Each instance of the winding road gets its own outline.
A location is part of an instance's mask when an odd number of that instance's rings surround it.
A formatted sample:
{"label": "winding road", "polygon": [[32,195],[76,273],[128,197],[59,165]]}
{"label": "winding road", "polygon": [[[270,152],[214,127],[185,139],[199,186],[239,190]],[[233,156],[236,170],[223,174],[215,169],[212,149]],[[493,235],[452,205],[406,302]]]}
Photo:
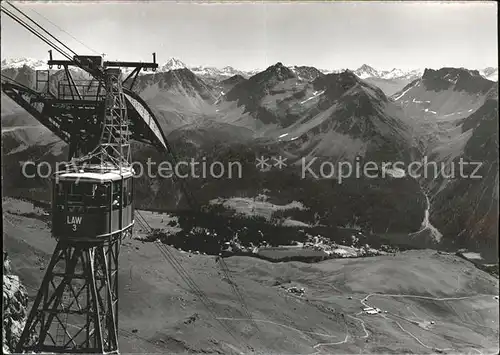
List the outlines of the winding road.
{"label": "winding road", "polygon": [[[409,298],[414,298],[446,302],[449,301],[486,297],[493,297],[498,295],[486,294],[480,294],[468,296],[454,297],[440,297],[424,296],[400,294],[392,294],[370,293],[358,301],[365,307],[372,307],[367,302],[369,298],[374,297]],[[400,329],[404,333],[412,338],[422,346],[428,349],[441,352],[450,351],[462,351],[465,349],[441,348],[434,347],[426,344],[413,333],[403,327],[399,321],[393,318],[399,318],[404,320],[413,324],[415,321],[390,313],[380,314],[380,316],[388,321],[394,322]],[[369,338],[370,334],[366,327],[365,322],[363,319],[347,314],[346,316],[360,322],[365,335],[358,337],[350,335],[347,323],[345,323],[345,329],[346,333],[344,339],[334,342],[322,342],[312,346],[316,350],[321,347],[333,346],[347,343],[349,339],[364,339]],[[275,325],[296,331],[305,335],[309,334],[329,338],[338,338],[338,335],[327,334],[303,330],[280,323],[262,319],[239,318],[227,317],[221,317],[216,319],[234,321],[252,321],[266,323]],[[469,348],[482,355],[486,354],[475,348]],[[307,355],[317,355],[321,351],[317,351]],[[415,316],[416,314],[412,312]]]}

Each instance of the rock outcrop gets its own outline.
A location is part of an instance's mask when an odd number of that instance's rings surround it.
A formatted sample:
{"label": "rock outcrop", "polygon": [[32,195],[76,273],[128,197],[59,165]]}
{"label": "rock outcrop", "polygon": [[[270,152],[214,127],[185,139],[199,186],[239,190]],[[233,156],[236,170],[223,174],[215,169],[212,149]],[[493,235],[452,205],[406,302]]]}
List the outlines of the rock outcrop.
{"label": "rock outcrop", "polygon": [[24,286],[22,285],[18,276],[10,274],[11,270],[10,263],[4,251],[4,258],[3,265],[4,269],[3,282],[3,328],[2,332],[3,342],[3,354],[14,352],[15,348],[23,330],[28,314],[28,295]]}

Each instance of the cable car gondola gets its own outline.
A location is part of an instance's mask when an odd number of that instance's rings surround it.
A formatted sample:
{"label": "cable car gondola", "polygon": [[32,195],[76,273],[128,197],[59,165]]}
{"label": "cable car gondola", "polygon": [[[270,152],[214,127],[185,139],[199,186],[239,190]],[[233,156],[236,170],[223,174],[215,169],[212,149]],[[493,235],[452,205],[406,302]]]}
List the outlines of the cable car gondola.
{"label": "cable car gondola", "polygon": [[134,218],[133,189],[133,170],[129,168],[116,169],[103,172],[96,172],[91,168],[75,172],[60,172],[55,174],[53,180],[53,236],[57,239],[68,239],[89,242],[110,237],[117,233],[123,232],[132,226]]}

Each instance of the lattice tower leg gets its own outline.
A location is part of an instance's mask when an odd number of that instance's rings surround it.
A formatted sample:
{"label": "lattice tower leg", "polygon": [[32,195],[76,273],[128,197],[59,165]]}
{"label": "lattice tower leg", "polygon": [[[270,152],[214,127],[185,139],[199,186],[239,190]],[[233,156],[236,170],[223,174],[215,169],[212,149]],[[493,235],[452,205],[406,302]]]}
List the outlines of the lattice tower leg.
{"label": "lattice tower leg", "polygon": [[[17,347],[16,352],[90,353],[118,353],[118,271],[119,237],[93,244],[59,241],[56,247],[39,290]],[[63,299],[65,292],[68,299]]]}

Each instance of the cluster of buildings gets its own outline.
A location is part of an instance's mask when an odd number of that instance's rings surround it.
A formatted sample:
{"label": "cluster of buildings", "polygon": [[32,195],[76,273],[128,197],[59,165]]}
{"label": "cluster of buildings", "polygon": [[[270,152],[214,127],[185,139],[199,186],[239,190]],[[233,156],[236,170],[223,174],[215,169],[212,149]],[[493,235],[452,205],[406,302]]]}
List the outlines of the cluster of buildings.
{"label": "cluster of buildings", "polygon": [[297,294],[301,296],[305,293],[305,289],[304,288],[300,288],[293,286],[289,288],[286,290],[290,293],[292,293]]}
{"label": "cluster of buildings", "polygon": [[303,243],[302,247],[319,251],[323,251],[325,254],[337,257],[358,257],[370,255],[380,255],[385,253],[372,248],[368,245],[361,247],[347,246],[343,245],[339,245],[332,241],[328,238],[321,236],[312,236],[308,235],[308,241]]}
{"label": "cluster of buildings", "polygon": [[[222,247],[221,252],[228,253],[233,253],[240,252],[257,254],[259,250],[259,247],[254,246],[253,243],[250,243],[250,246],[246,247],[247,246],[242,245],[237,235],[230,241],[224,242],[224,243]],[[266,247],[268,245],[266,241],[262,242]]]}
{"label": "cluster of buildings", "polygon": [[382,312],[379,308],[369,307],[365,307],[364,309],[363,307],[363,312],[370,315],[378,314]]}

